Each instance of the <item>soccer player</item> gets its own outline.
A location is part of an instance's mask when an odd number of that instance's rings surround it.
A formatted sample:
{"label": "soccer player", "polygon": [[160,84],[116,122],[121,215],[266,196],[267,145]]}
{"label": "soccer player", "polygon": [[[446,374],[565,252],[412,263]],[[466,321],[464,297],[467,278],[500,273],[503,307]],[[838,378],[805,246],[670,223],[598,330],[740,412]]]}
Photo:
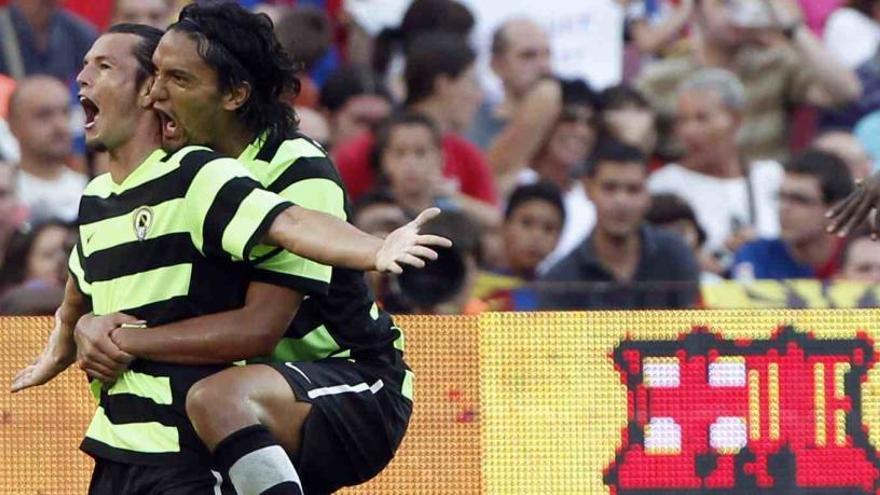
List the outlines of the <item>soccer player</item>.
{"label": "soccer player", "polygon": [[[261,364],[230,368],[197,383],[187,395],[187,412],[197,433],[214,455],[215,464],[240,494],[299,493],[279,486],[299,480],[304,493],[325,493],[372,478],[389,462],[403,438],[412,409],[413,376],[403,360],[404,337],[389,315],[374,305],[361,272],[342,269],[325,270],[314,265],[304,273],[323,273],[308,280],[314,285],[285,334]],[[296,203],[347,219],[349,211],[344,187],[324,151],[297,133],[291,107],[277,102],[294,78],[293,65],[274,37],[271,22],[264,16],[250,13],[235,3],[189,4],[161,40],[153,58],[157,71],[150,96],[163,121],[164,144],[201,143],[244,162],[268,189]],[[259,328],[252,312],[212,315],[145,331],[126,329],[112,330],[113,341],[125,352],[151,360],[175,363],[225,363],[238,351],[242,330]],[[289,276],[305,263],[292,254],[282,253],[255,267],[252,280],[300,281],[304,275]],[[270,287],[267,291],[283,292],[282,288]]]}
{"label": "soccer player", "polygon": [[[415,234],[416,224],[384,244],[327,215],[311,214],[262,188],[239,163],[202,148],[187,147],[171,154],[157,149],[160,144],[159,119],[148,107],[150,56],[162,32],[141,26],[116,26],[94,44],[79,79],[88,120],[86,132],[90,146],[109,151],[112,172],[96,178],[88,187],[80,206],[81,240],[71,258],[72,279],[45,352],[15,379],[13,390],[46,382],[70,364],[73,347],[69,334],[78,316],[92,308],[97,315],[125,311],[157,328],[166,323],[212,313],[229,314],[254,302],[268,313],[275,332],[284,332],[306,286],[320,285],[320,273],[303,258],[296,258],[297,268],[289,267],[282,277],[301,280],[300,290],[266,291],[276,280],[269,275],[265,284],[251,275],[266,263],[270,271],[282,253],[264,247],[259,260],[253,260],[256,242],[264,238],[316,259],[357,267],[393,269],[398,262],[419,265],[415,256],[433,257],[421,244],[446,242]],[[90,493],[213,493],[218,480],[209,470],[192,468],[208,465],[207,453],[186,419],[183,406],[192,383],[221,369],[233,359],[216,360],[216,366],[179,366],[138,358],[114,348],[104,347],[108,361],[93,360],[88,369],[90,375],[110,379],[123,364],[131,367],[112,383],[93,381],[93,391],[101,403],[82,447],[98,459]],[[244,354],[269,342],[252,334],[246,320],[239,320],[237,339]],[[280,483],[279,493],[291,493]]]}

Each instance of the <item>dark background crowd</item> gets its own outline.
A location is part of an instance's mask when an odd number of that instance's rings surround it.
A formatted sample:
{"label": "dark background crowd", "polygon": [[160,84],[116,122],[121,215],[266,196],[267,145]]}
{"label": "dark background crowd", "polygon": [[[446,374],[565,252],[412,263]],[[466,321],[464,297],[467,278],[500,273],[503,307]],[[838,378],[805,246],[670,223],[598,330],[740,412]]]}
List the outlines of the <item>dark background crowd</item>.
{"label": "dark background crowd", "polygon": [[[880,159],[880,0],[593,0],[583,2],[585,13],[569,22],[541,22],[553,2],[527,2],[509,16],[485,16],[498,0],[303,0],[242,3],[273,18],[279,40],[301,65],[302,92],[294,99],[302,131],[329,150],[355,206],[351,222],[380,237],[405,223],[424,207],[439,206],[446,212],[425,229],[452,238],[455,244],[425,269],[397,277],[368,274],[379,299],[392,312],[457,314],[504,310],[687,308],[701,305],[700,289],[732,279],[746,284],[758,279],[880,282],[880,246],[858,229],[844,239],[826,233],[825,211],[853,191],[855,180],[869,176]],[[167,26],[183,3],[172,0],[0,0],[0,312],[7,314],[51,313],[61,297],[80,195],[89,178],[106,171],[106,157],[85,150],[74,81],[84,55],[101,30],[118,21]],[[591,44],[565,48],[563,38],[575,30],[590,31]],[[600,76],[583,76],[583,67],[611,67]]]}

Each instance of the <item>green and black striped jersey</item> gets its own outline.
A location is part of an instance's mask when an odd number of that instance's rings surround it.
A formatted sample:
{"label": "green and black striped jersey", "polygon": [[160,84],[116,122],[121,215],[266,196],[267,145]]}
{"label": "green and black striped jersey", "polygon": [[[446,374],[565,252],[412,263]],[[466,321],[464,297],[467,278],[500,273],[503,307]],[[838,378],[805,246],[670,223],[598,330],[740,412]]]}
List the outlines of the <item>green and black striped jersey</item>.
{"label": "green and black striped jersey", "polygon": [[[264,190],[242,164],[201,147],[189,147],[169,155],[157,149],[120,184],[114,183],[108,173],[96,178],[86,187],[80,204],[79,219],[80,240],[70,258],[70,270],[81,291],[90,299],[95,315],[123,312],[142,319],[152,326],[241,307],[245,301],[252,252],[277,215],[292,204]],[[102,388],[100,382],[94,381],[91,388],[99,404],[81,447],[89,454],[119,462],[152,465],[202,460],[207,453],[186,419],[184,404],[187,390],[198,380],[223,367],[189,367],[163,364],[139,359],[111,386]],[[310,277],[291,268],[290,277]]]}
{"label": "green and black striped jersey", "polygon": [[[253,251],[262,257],[255,263],[252,279],[270,282],[296,284],[306,274],[316,290],[307,293],[290,327],[272,355],[264,359],[275,361],[311,361],[331,357],[346,358],[379,365],[392,365],[404,369],[402,358],[404,338],[401,329],[395,325],[391,317],[375,304],[362,272],[320,265],[283,250],[258,247]],[[253,142],[238,158],[255,175],[265,188],[300,206],[324,212],[345,220],[350,217],[350,207],[344,186],[334,166],[320,146],[304,136],[297,134],[285,140],[270,141],[262,137]],[[408,370],[400,376],[404,395],[412,398],[412,374]]]}

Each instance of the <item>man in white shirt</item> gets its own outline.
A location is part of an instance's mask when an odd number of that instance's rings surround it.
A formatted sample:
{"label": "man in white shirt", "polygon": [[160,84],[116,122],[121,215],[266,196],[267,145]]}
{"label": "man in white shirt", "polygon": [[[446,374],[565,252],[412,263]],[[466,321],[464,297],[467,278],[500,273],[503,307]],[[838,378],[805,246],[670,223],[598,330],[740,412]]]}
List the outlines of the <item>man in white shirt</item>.
{"label": "man in white shirt", "polygon": [[64,84],[50,76],[34,76],[23,80],[18,84],[10,99],[9,108],[9,123],[12,134],[18,139],[20,150],[20,160],[18,166],[17,189],[20,200],[29,207],[33,221],[55,218],[70,222],[76,219],[80,196],[87,182],[87,177],[75,172],[65,165],[64,161],[72,151],[72,138],[69,126],[70,114],[69,92]]}
{"label": "man in white shirt", "polygon": [[742,84],[731,72],[721,69],[703,69],[684,81],[680,87],[677,101],[676,134],[684,146],[685,154],[679,163],[671,163],[653,174],[648,184],[652,193],[674,193],[687,200],[707,234],[705,267],[718,271],[723,266],[712,266],[715,261],[728,259],[731,251],[735,251],[741,244],[757,237],[778,237],[779,229],[777,196],[784,174],[780,163],[768,159],[747,163],[741,157],[737,139],[746,98]]}

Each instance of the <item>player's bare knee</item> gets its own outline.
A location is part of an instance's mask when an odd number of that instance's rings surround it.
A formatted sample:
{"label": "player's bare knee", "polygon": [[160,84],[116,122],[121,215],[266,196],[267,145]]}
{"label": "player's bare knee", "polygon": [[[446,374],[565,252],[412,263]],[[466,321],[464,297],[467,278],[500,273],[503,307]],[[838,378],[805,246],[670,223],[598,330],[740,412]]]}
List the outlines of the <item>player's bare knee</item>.
{"label": "player's bare knee", "polygon": [[187,394],[185,406],[187,414],[198,430],[199,424],[209,420],[216,415],[217,411],[227,411],[241,406],[245,403],[235,387],[225,387],[222,381],[217,379],[216,375],[201,380],[192,386]]}

